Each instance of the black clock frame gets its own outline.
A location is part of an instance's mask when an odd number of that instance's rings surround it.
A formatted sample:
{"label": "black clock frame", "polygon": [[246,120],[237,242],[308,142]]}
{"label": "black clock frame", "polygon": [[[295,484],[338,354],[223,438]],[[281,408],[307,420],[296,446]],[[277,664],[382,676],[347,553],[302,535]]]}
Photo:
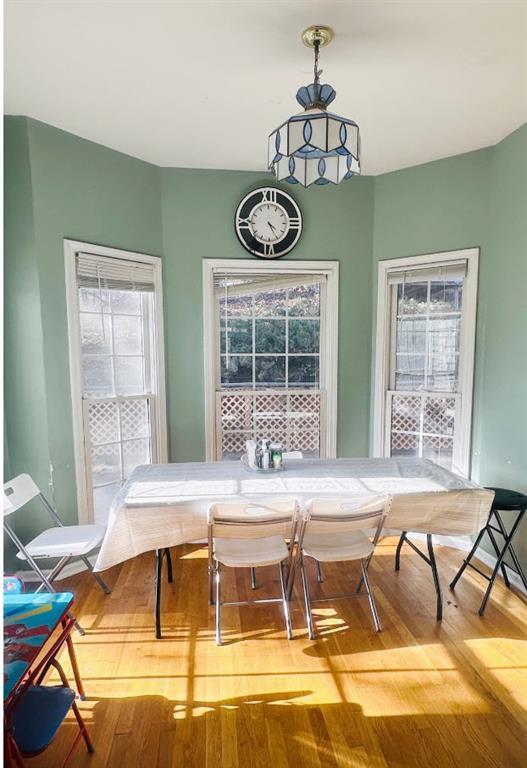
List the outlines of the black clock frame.
{"label": "black clock frame", "polygon": [[[277,187],[259,187],[246,194],[237,206],[234,216],[234,228],[238,242],[252,255],[267,261],[283,257],[296,246],[302,233],[303,225],[303,217],[300,208],[292,196]],[[249,228],[247,226],[247,240],[238,229],[238,219],[246,219],[257,204],[265,202],[268,190],[274,190],[277,196],[276,202],[286,211],[289,219],[298,219],[298,226],[290,226],[289,230],[283,238],[275,244],[271,244],[275,255],[264,255],[267,245],[261,242],[253,236]],[[260,201],[254,199],[258,194],[262,195]]]}

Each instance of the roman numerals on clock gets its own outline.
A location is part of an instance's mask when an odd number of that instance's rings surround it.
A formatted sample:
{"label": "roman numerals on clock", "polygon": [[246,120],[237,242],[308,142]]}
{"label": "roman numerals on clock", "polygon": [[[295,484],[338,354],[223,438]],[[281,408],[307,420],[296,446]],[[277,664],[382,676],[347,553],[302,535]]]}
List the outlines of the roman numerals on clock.
{"label": "roman numerals on clock", "polygon": [[246,195],[239,204],[235,216],[235,230],[239,241],[246,250],[260,258],[271,259],[281,257],[293,249],[299,240],[302,230],[302,214],[295,200],[287,193],[276,187],[265,187],[254,190]]}

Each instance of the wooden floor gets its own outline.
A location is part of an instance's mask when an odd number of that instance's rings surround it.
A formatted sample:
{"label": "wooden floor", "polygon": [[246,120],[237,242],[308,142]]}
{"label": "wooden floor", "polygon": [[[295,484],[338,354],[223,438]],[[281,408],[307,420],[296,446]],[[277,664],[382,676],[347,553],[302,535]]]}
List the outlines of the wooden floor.
{"label": "wooden floor", "polygon": [[[214,645],[213,614],[207,603],[205,550],[190,546],[177,550],[174,584],[164,586],[163,610],[166,639],[157,642],[153,636],[153,554],[144,555],[106,573],[114,593],[106,598],[86,573],[60,583],[78,593],[76,612],[88,634],[74,636],[87,696],[81,706],[97,750],[91,757],[80,746],[71,765],[95,768],[205,767],[210,768],[286,768],[413,766],[440,768],[444,766],[513,768],[527,765],[527,679],[526,602],[498,581],[484,619],[478,616],[482,580],[477,574],[466,573],[454,595],[447,586],[460,560],[460,551],[438,547],[438,562],[445,593],[445,616],[441,625],[435,621],[435,596],[429,568],[407,548],[399,574],[394,572],[394,539],[381,541],[370,570],[384,631],[378,635],[373,631],[366,599],[319,604],[315,611],[319,636],[313,643],[307,639],[300,603],[296,600],[293,614],[295,640],[287,642],[279,606],[224,608],[225,646]],[[70,717],[50,750],[29,763],[36,768],[59,766],[75,727]],[[341,564],[326,568],[320,591],[347,591],[356,569]],[[225,574],[226,599],[244,599],[250,589],[245,573]],[[278,571],[261,569],[259,596],[278,590]]]}

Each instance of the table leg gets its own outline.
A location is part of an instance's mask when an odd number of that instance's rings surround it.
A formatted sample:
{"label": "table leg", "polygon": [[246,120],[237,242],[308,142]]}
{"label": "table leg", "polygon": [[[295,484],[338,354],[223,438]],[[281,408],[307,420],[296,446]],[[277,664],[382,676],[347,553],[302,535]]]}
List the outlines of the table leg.
{"label": "table leg", "polygon": [[430,564],[432,571],[436,593],[436,619],[441,622],[442,619],[443,607],[442,594],[433,546],[432,538],[432,534],[427,534],[427,544]]}
{"label": "table leg", "polygon": [[158,549],[156,552],[156,570],[155,593],[155,633],[156,639],[161,639],[162,636],[161,631],[161,617],[160,613],[161,597],[162,570],[163,550]]}

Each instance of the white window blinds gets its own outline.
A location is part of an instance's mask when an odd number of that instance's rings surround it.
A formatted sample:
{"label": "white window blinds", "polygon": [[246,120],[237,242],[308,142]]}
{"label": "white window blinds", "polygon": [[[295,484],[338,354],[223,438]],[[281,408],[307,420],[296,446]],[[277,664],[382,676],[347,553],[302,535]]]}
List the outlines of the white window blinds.
{"label": "white window blinds", "polygon": [[405,269],[395,269],[388,272],[388,284],[393,285],[405,283],[416,283],[429,281],[447,281],[462,279],[466,276],[467,270],[467,260],[462,260],[455,262],[431,264],[425,267],[413,270]]}
{"label": "white window blinds", "polygon": [[128,290],[150,292],[154,292],[154,268],[153,264],[128,260],[104,257],[86,253],[78,253],[76,268],[78,287],[120,290]]}
{"label": "white window blinds", "polygon": [[230,296],[243,296],[263,292],[325,283],[327,279],[325,275],[309,273],[292,275],[287,273],[261,274],[250,274],[219,272],[214,273],[214,288],[216,296],[223,297],[226,293]]}

